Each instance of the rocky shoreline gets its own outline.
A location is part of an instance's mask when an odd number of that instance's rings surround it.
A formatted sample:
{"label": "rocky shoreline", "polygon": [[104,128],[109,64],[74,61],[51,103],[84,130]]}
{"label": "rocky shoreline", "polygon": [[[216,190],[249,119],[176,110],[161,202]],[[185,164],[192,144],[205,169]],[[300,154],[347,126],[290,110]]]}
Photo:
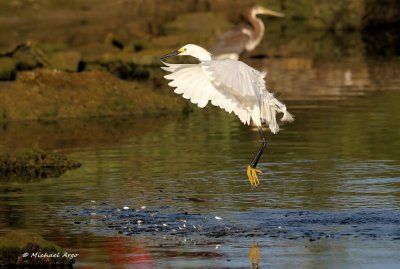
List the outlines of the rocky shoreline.
{"label": "rocky shoreline", "polygon": [[[145,5],[138,1],[125,2],[105,1],[98,3],[90,0],[80,1],[70,1],[61,6],[41,0],[29,1],[0,1],[0,122],[19,120],[54,120],[64,118],[81,118],[151,114],[180,113],[186,109],[185,102],[168,90],[159,68],[159,56],[186,43],[196,43],[208,48],[219,35],[240,21],[243,12],[253,1],[185,1],[178,5],[173,1],[147,0]],[[304,49],[309,50],[312,40],[303,39],[299,31],[316,31],[333,33],[338,40],[347,32],[364,30],[363,39],[368,40],[367,29],[399,24],[397,13],[400,5],[395,1],[388,1],[384,6],[378,1],[345,0],[340,3],[316,3],[312,0],[292,1],[258,1],[263,5],[286,14],[284,19],[268,19],[267,35],[280,42],[268,46],[268,54],[283,57],[298,53],[299,43],[305,43]],[[369,50],[382,47],[387,48],[393,38],[379,38],[390,41],[382,44],[366,46]],[[332,54],[328,44],[319,48],[319,55]],[[295,42],[290,40],[293,33],[297,33],[301,38]]]}
{"label": "rocky shoreline", "polygon": [[73,73],[47,69],[37,69],[30,71],[23,71],[19,72],[15,81],[6,83],[0,83],[0,121],[27,120],[41,120],[45,121],[66,118],[88,118],[110,116],[145,115],[150,114],[155,115],[170,112],[182,112],[185,106],[184,102],[170,93],[152,89],[145,85],[137,82],[124,81],[102,71],[92,71],[77,73]]}

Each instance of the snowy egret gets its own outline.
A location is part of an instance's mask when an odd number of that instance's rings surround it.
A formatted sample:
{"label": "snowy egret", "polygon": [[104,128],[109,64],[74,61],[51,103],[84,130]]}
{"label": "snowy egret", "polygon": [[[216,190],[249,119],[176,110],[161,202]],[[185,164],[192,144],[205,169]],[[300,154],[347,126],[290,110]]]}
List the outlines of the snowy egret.
{"label": "snowy egret", "polygon": [[267,142],[262,130],[262,123],[266,123],[269,127],[270,131],[275,134],[279,131],[279,127],[276,117],[276,113],[283,113],[282,121],[293,121],[292,115],[286,110],[286,106],[276,99],[272,94],[267,91],[264,79],[266,74],[258,71],[240,61],[230,59],[218,60],[212,60],[209,52],[200,46],[188,44],[176,51],[160,57],[160,60],[173,56],[190,55],[201,61],[197,64],[170,64],[163,61],[161,62],[167,66],[161,68],[171,73],[164,76],[167,80],[172,80],[168,85],[177,88],[173,91],[178,94],[182,94],[185,99],[190,99],[191,102],[202,108],[210,101],[212,105],[217,106],[230,113],[234,112],[244,124],[250,124],[251,119],[257,127],[262,139],[262,143],[258,151],[248,166],[247,171],[248,178],[252,186],[259,186],[259,180],[257,174],[262,171],[256,169],[259,160],[265,149]]}
{"label": "snowy egret", "polygon": [[274,16],[279,17],[283,17],[283,14],[265,8],[261,6],[253,6],[247,13],[247,18],[251,25],[246,24],[242,23],[230,30],[221,35],[216,43],[210,49],[214,59],[224,59],[228,58],[237,60],[240,54],[244,53],[246,51],[251,51],[259,44],[263,37],[265,28],[262,20],[256,17],[260,14]]}

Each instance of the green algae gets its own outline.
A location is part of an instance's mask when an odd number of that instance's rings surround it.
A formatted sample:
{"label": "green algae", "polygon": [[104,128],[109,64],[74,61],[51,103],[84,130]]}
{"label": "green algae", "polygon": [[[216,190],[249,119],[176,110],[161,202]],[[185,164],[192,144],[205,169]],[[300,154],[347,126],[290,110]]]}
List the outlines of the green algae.
{"label": "green algae", "polygon": [[[59,246],[46,240],[39,235],[22,230],[14,230],[0,237],[0,267],[5,268],[71,268],[75,261],[72,258],[62,257],[66,252]],[[51,255],[56,256],[60,257],[42,257]]]}

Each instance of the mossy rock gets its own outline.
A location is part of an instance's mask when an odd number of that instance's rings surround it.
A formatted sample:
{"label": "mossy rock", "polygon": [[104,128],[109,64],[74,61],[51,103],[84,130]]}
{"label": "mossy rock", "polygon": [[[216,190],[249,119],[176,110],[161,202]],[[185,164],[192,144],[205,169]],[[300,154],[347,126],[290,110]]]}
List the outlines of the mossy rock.
{"label": "mossy rock", "polygon": [[72,51],[61,51],[63,52],[59,52],[55,53],[50,57],[49,62],[52,68],[58,69],[58,70],[75,72],[78,71],[80,61],[81,61],[82,57],[80,53]]}
{"label": "mossy rock", "polygon": [[[132,81],[122,80],[106,72],[100,71],[68,72],[56,71],[48,69],[40,69],[31,71],[18,72],[16,82],[0,83],[0,121],[23,120],[31,120],[52,121],[64,118],[82,118],[112,116],[143,115],[159,115],[167,112],[176,113],[182,112],[184,101],[173,93],[167,86],[167,80],[161,79],[161,84],[156,87],[151,87],[147,84]],[[132,105],[124,106],[127,110],[122,110],[111,102],[110,96],[121,98]],[[162,79],[160,68],[150,72],[159,71]]]}
{"label": "mossy rock", "polygon": [[5,58],[0,58],[0,81],[15,80],[16,77],[17,65],[16,61],[14,59],[7,57],[3,57]]}
{"label": "mossy rock", "polygon": [[27,150],[15,154],[15,156],[11,156],[8,154],[0,154],[0,178],[15,178],[29,179],[38,178],[57,177],[64,173],[69,169],[79,168],[82,165],[80,163],[69,159],[62,154],[54,152],[47,152],[40,150]]}
{"label": "mossy rock", "polygon": [[[0,238],[0,268],[71,268],[75,261],[71,258],[63,257],[66,252],[59,246],[44,239],[39,235],[29,232],[21,230],[16,230],[8,233]],[[47,256],[54,256],[52,257],[45,257]]]}

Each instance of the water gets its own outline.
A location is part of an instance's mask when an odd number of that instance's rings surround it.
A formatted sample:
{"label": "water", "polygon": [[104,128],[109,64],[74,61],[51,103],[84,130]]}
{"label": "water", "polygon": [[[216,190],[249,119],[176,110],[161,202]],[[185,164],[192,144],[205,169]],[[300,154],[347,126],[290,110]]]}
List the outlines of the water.
{"label": "water", "polygon": [[[0,188],[0,233],[19,228],[31,230],[79,255],[75,268],[249,268],[248,253],[253,240],[259,243],[261,250],[260,268],[397,268],[400,261],[397,254],[400,246],[400,113],[398,104],[400,100],[400,60],[394,57],[388,59],[366,58],[323,59],[317,62],[305,57],[246,59],[249,63],[268,72],[269,84],[287,104],[296,119],[294,123],[286,124],[278,135],[268,134],[269,145],[259,164],[261,185],[257,189],[251,188],[244,170],[261,142],[257,130],[240,124],[236,117],[213,108],[197,109],[188,117],[177,115],[156,118],[128,119],[67,120],[54,123],[23,122],[4,124],[0,132],[0,149],[9,151],[34,147],[62,151],[83,164],[80,169],[69,171],[61,177],[27,181],[2,181]],[[189,224],[201,225],[202,229],[188,228]],[[188,226],[181,231],[184,219]],[[161,225],[156,232],[154,224]],[[142,217],[143,224],[136,223]]]}

